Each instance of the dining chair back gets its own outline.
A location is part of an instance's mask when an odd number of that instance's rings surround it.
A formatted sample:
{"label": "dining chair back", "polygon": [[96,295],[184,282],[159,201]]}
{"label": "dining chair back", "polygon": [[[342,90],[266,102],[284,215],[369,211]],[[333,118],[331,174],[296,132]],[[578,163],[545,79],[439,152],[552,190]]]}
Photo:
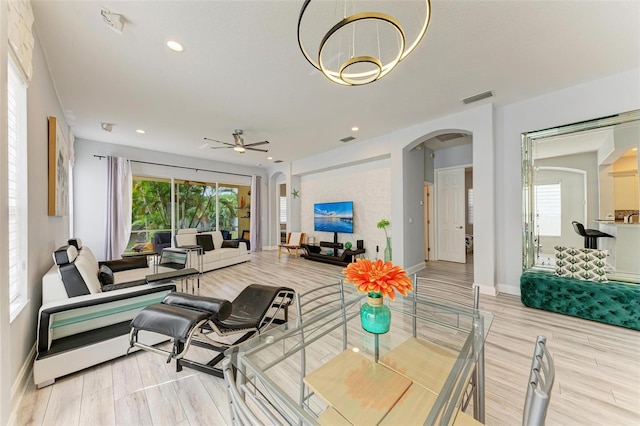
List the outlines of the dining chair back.
{"label": "dining chair back", "polygon": [[540,426],[544,425],[553,385],[555,377],[555,369],[553,359],[547,348],[545,336],[537,336],[529,378],[523,413],[523,418],[522,422],[523,426]]}

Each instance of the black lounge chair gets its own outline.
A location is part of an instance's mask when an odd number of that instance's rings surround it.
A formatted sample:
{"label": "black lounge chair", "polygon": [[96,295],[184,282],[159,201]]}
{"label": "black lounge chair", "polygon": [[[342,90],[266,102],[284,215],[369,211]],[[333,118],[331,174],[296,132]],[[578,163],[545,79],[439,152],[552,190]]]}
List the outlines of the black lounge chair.
{"label": "black lounge chair", "polygon": [[[139,312],[131,322],[130,349],[134,347],[167,356],[167,362],[176,359],[176,371],[181,371],[184,366],[223,378],[222,370],[215,366],[223,359],[225,350],[247,340],[256,334],[260,333],[272,324],[280,324],[288,321],[288,309],[295,296],[294,290],[284,287],[276,287],[253,284],[247,287],[231,302],[226,300],[174,292],[166,296],[161,303],[148,306]],[[173,338],[173,349],[169,351],[144,344],[138,338],[140,331],[153,332]],[[185,358],[186,353],[192,344],[212,350],[220,353],[205,365]],[[213,339],[212,334],[222,337],[238,334],[242,335],[230,344]]]}

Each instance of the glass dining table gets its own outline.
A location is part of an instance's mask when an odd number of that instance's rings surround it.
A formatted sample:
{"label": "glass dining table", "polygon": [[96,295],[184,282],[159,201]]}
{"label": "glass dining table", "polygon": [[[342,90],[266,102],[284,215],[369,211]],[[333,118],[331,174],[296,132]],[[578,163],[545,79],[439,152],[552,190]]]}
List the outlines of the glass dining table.
{"label": "glass dining table", "polygon": [[325,293],[315,292],[306,299],[296,300],[297,319],[292,312],[287,323],[275,327],[248,341],[227,350],[223,366],[234,424],[366,424],[426,424],[479,424],[462,410],[471,404],[475,419],[484,422],[484,344],[493,318],[491,314],[438,299],[433,301],[426,296],[416,294],[385,301],[391,310],[391,325],[388,333],[376,335],[363,331],[360,321],[360,308],[367,296],[339,283],[324,287]]}

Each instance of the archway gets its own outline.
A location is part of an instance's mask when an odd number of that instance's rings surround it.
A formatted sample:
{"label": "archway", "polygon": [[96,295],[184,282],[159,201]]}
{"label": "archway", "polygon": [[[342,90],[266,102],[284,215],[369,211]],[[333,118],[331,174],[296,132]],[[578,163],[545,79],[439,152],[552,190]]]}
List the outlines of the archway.
{"label": "archway", "polygon": [[474,212],[474,246],[483,248],[475,251],[474,272],[474,284],[479,286],[482,293],[496,295],[495,256],[495,201],[493,108],[490,104],[461,113],[435,120],[413,128],[398,136],[406,136],[405,141],[397,140],[392,153],[392,187],[397,188],[391,196],[394,207],[392,216],[394,241],[403,242],[397,246],[394,242],[394,260],[398,252],[398,259],[408,271],[415,272],[424,266],[423,238],[416,239],[415,235],[422,235],[424,230],[421,220],[415,220],[424,216],[421,203],[424,189],[422,178],[424,171],[424,163],[410,151],[429,138],[451,132],[456,132],[473,135],[473,154],[472,163],[474,171],[474,197],[476,201]]}
{"label": "archway", "polygon": [[[282,172],[275,172],[269,179],[269,234],[269,240],[268,247],[275,248],[280,243],[282,231],[286,236],[287,216],[287,209],[286,205],[287,193],[287,182],[286,175]],[[283,210],[285,217],[282,216]],[[284,218],[284,224],[281,222]]]}
{"label": "archway", "polygon": [[[467,258],[472,263],[472,255],[467,256],[467,251],[471,252],[473,233],[469,212],[469,196],[472,186],[471,173],[473,160],[472,137],[470,132],[458,129],[440,129],[421,136],[407,145],[403,154],[406,158],[405,164],[414,169],[410,175],[413,182],[405,181],[405,195],[411,197],[408,201],[409,209],[415,209],[416,218],[411,211],[410,216],[418,225],[412,231],[413,238],[407,241],[406,252],[419,252],[423,247],[423,260],[450,260],[466,264]],[[459,176],[458,184],[446,191],[438,191],[445,184],[435,185],[442,173]],[[457,217],[450,217],[437,213],[446,210],[451,213],[455,209]],[[423,169],[419,167],[418,161],[410,157],[416,157],[422,161]],[[418,234],[423,236],[422,242],[418,241]],[[448,194],[448,203],[444,199],[444,194]],[[421,232],[417,229],[421,223],[423,227]],[[453,193],[456,199],[451,199]],[[451,252],[454,247],[455,253]]]}

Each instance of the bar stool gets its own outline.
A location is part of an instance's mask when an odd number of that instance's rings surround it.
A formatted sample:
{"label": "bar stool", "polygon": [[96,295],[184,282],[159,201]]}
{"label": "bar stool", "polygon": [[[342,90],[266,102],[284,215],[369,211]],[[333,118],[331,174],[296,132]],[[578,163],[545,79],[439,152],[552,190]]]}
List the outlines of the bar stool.
{"label": "bar stool", "polygon": [[583,225],[576,221],[572,221],[575,232],[584,237],[584,248],[598,249],[597,239],[603,237],[611,238],[615,238],[614,236],[604,233],[598,230],[592,229],[585,229]]}

